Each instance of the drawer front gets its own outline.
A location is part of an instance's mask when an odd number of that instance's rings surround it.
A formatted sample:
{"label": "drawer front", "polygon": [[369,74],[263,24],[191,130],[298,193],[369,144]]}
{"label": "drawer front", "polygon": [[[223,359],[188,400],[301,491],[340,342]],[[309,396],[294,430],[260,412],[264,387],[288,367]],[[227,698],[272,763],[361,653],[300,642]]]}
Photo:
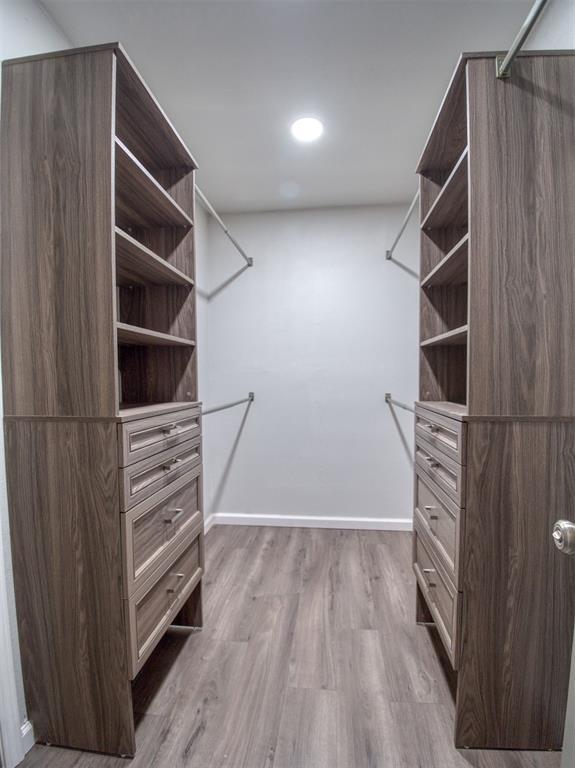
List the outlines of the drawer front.
{"label": "drawer front", "polygon": [[122,516],[125,570],[125,596],[130,597],[157,567],[163,558],[168,557],[184,538],[203,528],[203,519],[201,509],[201,477],[202,467],[199,465],[176,482],[132,508]]}
{"label": "drawer front", "polygon": [[414,529],[414,569],[417,580],[454,668],[457,669],[458,661],[458,640],[460,596],[451,582],[433,551],[421,526],[416,517]]}
{"label": "drawer front", "polygon": [[158,454],[122,469],[122,509],[126,510],[158,491],[168,486],[180,477],[201,463],[201,437],[197,437],[169,450]]}
{"label": "drawer front", "polygon": [[460,464],[466,464],[465,450],[466,424],[459,421],[416,407],[415,426],[416,434]]}
{"label": "drawer front", "polygon": [[456,586],[458,582],[458,567],[459,535],[461,519],[464,512],[456,507],[452,501],[421,471],[417,469],[415,479],[415,512],[425,529],[429,539],[442,559],[451,578]]}
{"label": "drawer front", "polygon": [[185,441],[201,434],[201,412],[199,407],[195,407],[184,410],[118,425],[119,437],[119,466],[126,466],[155,454],[176,446]]}
{"label": "drawer front", "polygon": [[465,468],[424,440],[416,434],[416,446],[415,451],[416,465],[440,487],[455,503],[459,507],[465,506]]}
{"label": "drawer front", "polygon": [[200,581],[202,573],[202,534],[186,542],[184,547],[179,549],[169,566],[163,570],[157,579],[152,578],[129,600],[128,607],[130,660],[131,678],[135,676],[191,593]]}

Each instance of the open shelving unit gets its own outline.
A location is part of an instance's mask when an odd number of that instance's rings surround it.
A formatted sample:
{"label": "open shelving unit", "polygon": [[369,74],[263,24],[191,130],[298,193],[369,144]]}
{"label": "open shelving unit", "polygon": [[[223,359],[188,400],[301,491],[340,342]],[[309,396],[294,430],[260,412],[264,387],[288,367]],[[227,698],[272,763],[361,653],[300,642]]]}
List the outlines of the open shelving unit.
{"label": "open shelving unit", "polygon": [[459,407],[465,406],[467,399],[468,265],[469,242],[468,219],[469,193],[468,165],[469,161],[467,127],[465,78],[453,77],[418,164],[417,171],[420,176],[421,280],[420,321],[420,400],[455,404]]}
{"label": "open shelving unit", "polygon": [[[555,552],[549,534],[575,492],[575,391],[570,384],[575,363],[573,343],[575,266],[575,219],[563,213],[575,209],[575,189],[572,182],[573,117],[568,105],[575,83],[575,51],[527,51],[517,54],[508,80],[496,77],[496,53],[477,52],[461,56],[417,166],[420,182],[420,390],[415,412],[414,570],[416,577],[416,621],[435,627],[457,678],[454,739],[458,749],[560,750],[563,738],[575,603],[575,561]],[[534,195],[546,201],[533,217]]]}
{"label": "open shelving unit", "polygon": [[[118,370],[119,413],[136,402],[140,408],[173,402],[197,401],[197,397],[194,241],[194,181],[195,161],[152,95],[126,60],[119,61],[116,104],[115,167],[115,222]],[[148,130],[141,131],[142,120]]]}

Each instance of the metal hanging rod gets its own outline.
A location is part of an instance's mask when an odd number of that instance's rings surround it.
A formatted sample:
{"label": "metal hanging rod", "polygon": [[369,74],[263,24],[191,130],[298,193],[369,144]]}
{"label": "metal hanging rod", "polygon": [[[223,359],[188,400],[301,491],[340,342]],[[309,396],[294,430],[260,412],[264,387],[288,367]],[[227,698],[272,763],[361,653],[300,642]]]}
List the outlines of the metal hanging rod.
{"label": "metal hanging rod", "polygon": [[408,405],[399,401],[393,399],[391,393],[385,393],[385,401],[388,405],[392,406],[396,406],[408,411],[415,413],[415,409]]}
{"label": "metal hanging rod", "polygon": [[419,198],[419,189],[415,195],[413,199],[406,215],[398,233],[390,249],[386,250],[386,259],[391,260],[396,246],[405,230],[413,212]]}
{"label": "metal hanging rod", "polygon": [[248,267],[252,267],[254,262],[252,257],[248,257],[245,252],[234,237],[232,235],[226,225],[202,192],[197,185],[195,189],[196,194],[204,207],[214,218],[232,243],[245,261]]}
{"label": "metal hanging rod", "polygon": [[202,415],[205,415],[220,411],[234,407],[242,404],[247,402],[250,403],[254,401],[255,396],[254,392],[249,392],[248,397],[235,401],[210,408],[202,410]]}
{"label": "metal hanging rod", "polygon": [[496,56],[496,75],[498,79],[505,79],[511,77],[511,66],[518,53],[546,5],[549,0],[536,0],[513,42],[508,52],[505,56]]}

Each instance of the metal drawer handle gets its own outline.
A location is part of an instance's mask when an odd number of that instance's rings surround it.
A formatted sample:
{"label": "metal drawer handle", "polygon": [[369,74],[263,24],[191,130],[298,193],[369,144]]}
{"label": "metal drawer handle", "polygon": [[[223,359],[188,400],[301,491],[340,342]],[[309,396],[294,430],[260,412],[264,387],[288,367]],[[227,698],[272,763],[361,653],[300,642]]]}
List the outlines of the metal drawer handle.
{"label": "metal drawer handle", "polygon": [[440,464],[430,456],[425,456],[425,461],[429,464],[430,468],[436,468],[440,466]]}
{"label": "metal drawer handle", "polygon": [[[166,590],[168,594],[172,594],[176,592],[177,591],[175,587],[168,587]],[[174,576],[179,580],[183,579],[186,575],[183,573],[175,573]]]}
{"label": "metal drawer handle", "polygon": [[426,427],[432,434],[437,434],[435,433],[439,432],[440,428],[439,426],[432,424],[427,424]]}
{"label": "metal drawer handle", "polygon": [[167,524],[173,524],[185,511],[181,508],[175,508],[177,509],[168,510],[169,513],[171,513],[171,517],[165,517],[163,521]]}
{"label": "metal drawer handle", "polygon": [[178,425],[175,423],[171,423],[167,424],[162,427],[162,431],[165,435],[170,433],[177,428]]}
{"label": "metal drawer handle", "polygon": [[181,463],[182,459],[180,458],[173,458],[169,464],[164,464],[163,467],[164,471],[170,471],[175,468],[175,466],[179,463]]}
{"label": "metal drawer handle", "polygon": [[431,511],[436,509],[436,507],[431,505],[426,505],[425,504],[424,509],[428,514],[428,515],[431,520],[435,520],[439,519],[438,516],[439,515],[431,514]]}
{"label": "metal drawer handle", "polygon": [[[422,570],[424,575],[426,576],[431,575],[436,573],[435,569],[433,568],[423,568]],[[430,580],[426,578],[427,587],[432,588],[436,586],[435,582],[431,582]]]}

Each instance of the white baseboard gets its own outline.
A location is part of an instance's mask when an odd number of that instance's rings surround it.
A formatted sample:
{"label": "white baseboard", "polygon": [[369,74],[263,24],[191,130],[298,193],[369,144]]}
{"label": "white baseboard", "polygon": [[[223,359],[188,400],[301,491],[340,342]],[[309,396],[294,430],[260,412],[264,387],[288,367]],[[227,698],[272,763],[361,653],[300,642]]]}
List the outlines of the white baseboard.
{"label": "white baseboard", "polygon": [[321,528],[396,531],[411,531],[413,527],[411,520],[402,518],[334,517],[330,516],[286,515],[275,514],[269,515],[226,513],[213,513],[206,523],[206,528],[215,525],[235,525]]}
{"label": "white baseboard", "polygon": [[22,746],[25,753],[31,750],[35,743],[35,738],[32,723],[27,719],[21,726],[21,734]]}
{"label": "white baseboard", "polygon": [[206,518],[204,520],[204,534],[206,535],[209,531],[216,523],[214,519],[215,516],[213,514]]}

